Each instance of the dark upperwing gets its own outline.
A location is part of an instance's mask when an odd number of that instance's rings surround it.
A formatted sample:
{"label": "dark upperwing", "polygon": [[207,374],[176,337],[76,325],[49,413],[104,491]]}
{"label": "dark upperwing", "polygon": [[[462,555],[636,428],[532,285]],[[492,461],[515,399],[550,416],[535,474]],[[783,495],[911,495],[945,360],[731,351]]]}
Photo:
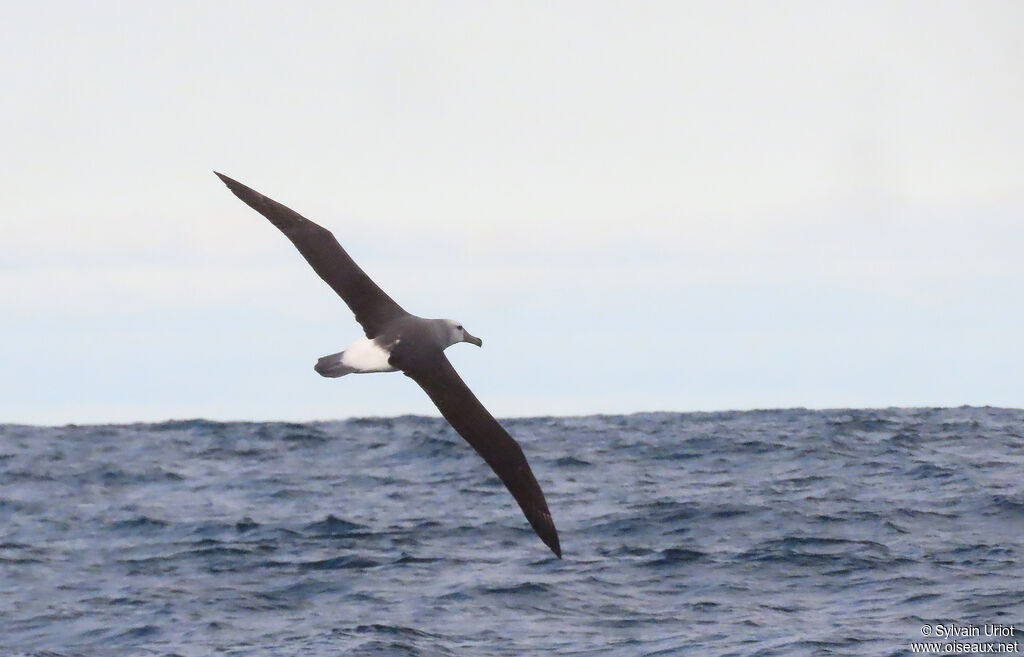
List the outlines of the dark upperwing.
{"label": "dark upperwing", "polygon": [[477,452],[495,472],[518,503],[527,519],[541,540],[561,559],[561,551],[557,532],[541,488],[536,480],[520,446],[485,408],[464,382],[440,349],[428,354],[404,354],[400,343],[392,352],[391,363],[401,369],[425,391],[449,423]]}
{"label": "dark upperwing", "polygon": [[342,298],[352,311],[368,338],[374,338],[394,319],[408,314],[373,282],[343,249],[330,231],[307,219],[285,206],[220,173],[214,172],[237,197],[265,217],[285,234],[323,280]]}
{"label": "dark upperwing", "polygon": [[[421,386],[451,425],[484,459],[510,491],[541,540],[561,559],[561,553],[557,532],[542,492],[519,445],[483,406],[462,380],[440,349],[414,354],[404,352],[401,345],[392,352],[392,363]],[[329,284],[351,309],[369,339],[375,338],[392,321],[408,314],[373,282],[348,255],[329,231],[281,204],[222,174],[215,172],[237,197],[267,218],[285,234],[325,282]]]}

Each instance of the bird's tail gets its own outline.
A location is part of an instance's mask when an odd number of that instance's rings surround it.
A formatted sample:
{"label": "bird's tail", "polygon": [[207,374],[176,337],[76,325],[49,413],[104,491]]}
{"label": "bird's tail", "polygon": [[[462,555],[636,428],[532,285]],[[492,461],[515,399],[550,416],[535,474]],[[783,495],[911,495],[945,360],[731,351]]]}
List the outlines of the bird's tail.
{"label": "bird's tail", "polygon": [[356,369],[343,364],[342,359],[345,351],[336,353],[319,358],[314,368],[317,373],[324,377],[335,378],[357,371]]}

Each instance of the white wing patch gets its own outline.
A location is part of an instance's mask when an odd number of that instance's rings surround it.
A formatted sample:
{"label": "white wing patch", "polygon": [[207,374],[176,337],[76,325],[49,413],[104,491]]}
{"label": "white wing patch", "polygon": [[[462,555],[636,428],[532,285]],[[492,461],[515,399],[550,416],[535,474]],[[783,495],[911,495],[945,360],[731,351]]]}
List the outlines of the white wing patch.
{"label": "white wing patch", "polygon": [[397,371],[388,362],[390,351],[381,347],[373,340],[364,337],[359,339],[345,350],[341,362],[346,366],[354,369],[357,373],[386,372]]}

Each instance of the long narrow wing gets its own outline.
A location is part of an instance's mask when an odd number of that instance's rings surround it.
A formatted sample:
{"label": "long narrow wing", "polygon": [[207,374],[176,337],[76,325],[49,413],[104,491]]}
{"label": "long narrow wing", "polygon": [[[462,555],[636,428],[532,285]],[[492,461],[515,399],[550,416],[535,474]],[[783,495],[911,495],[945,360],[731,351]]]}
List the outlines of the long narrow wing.
{"label": "long narrow wing", "polygon": [[345,302],[353,312],[368,338],[375,338],[390,321],[407,313],[395,302],[357,265],[340,245],[331,232],[281,204],[222,174],[214,172],[237,197],[268,219],[288,237],[317,273]]}
{"label": "long narrow wing", "polygon": [[454,429],[468,442],[496,473],[518,503],[532,527],[544,543],[561,559],[561,551],[557,532],[541,488],[535,478],[520,446],[485,408],[464,382],[440,349],[426,358],[420,357],[403,363],[401,349],[395,348],[392,362],[398,366],[424,390]]}

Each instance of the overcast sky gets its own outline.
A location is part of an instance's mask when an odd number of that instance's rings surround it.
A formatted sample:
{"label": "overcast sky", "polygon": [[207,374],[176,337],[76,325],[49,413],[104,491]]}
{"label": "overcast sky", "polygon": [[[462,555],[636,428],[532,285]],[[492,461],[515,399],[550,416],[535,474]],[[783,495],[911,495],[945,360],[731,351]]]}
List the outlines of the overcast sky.
{"label": "overcast sky", "polygon": [[311,365],[361,335],[345,306],[269,223],[234,198],[211,172],[220,170],[327,226],[372,277],[413,314],[456,318],[484,340],[484,349],[458,344],[447,353],[483,402],[498,416],[805,406],[1024,405],[1024,2],[814,2],[126,2],[8,3],[0,31],[0,122],[0,422],[77,423],[185,418],[304,420],[436,411],[416,385],[397,374],[321,379]]}

